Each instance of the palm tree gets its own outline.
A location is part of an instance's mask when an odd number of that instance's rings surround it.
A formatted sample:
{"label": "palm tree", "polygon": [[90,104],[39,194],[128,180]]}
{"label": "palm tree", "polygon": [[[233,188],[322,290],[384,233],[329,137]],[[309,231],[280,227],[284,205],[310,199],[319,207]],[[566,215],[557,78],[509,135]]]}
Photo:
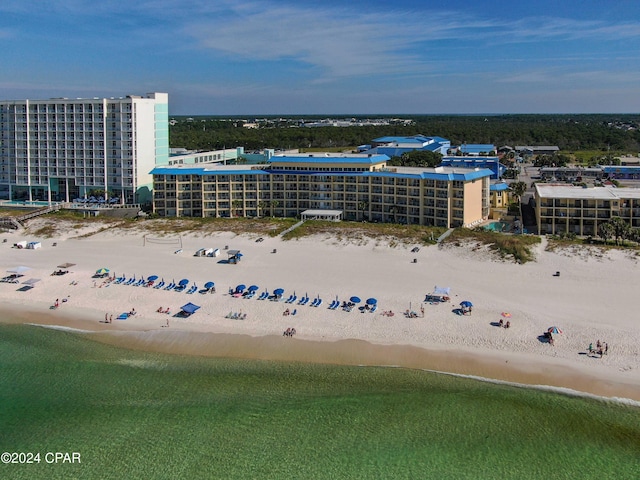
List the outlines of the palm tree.
{"label": "palm tree", "polygon": [[620,217],[616,216],[611,218],[611,219],[608,223],[611,225],[616,245],[619,245],[619,240],[623,241],[628,238],[631,232],[630,224]]}
{"label": "palm tree", "polygon": [[267,210],[269,207],[269,203],[265,201],[260,201],[258,204],[258,209],[259,209],[261,214],[263,214],[265,210]]}
{"label": "palm tree", "polygon": [[238,210],[242,207],[243,203],[242,200],[237,199],[232,201],[232,206],[235,211],[235,215],[239,217],[241,215],[238,215]]}
{"label": "palm tree", "polygon": [[369,206],[369,203],[366,201],[362,201],[358,203],[358,207],[360,211],[361,209],[363,221],[365,218],[365,214],[364,216],[365,210],[367,210]]}
{"label": "palm tree", "polygon": [[523,233],[524,223],[522,213],[522,206],[521,201],[522,197],[526,191],[527,187],[526,182],[518,181],[511,184],[509,188],[513,196],[515,196],[517,200],[519,209],[520,219],[521,233]]}
{"label": "palm tree", "polygon": [[275,209],[279,206],[280,202],[277,200],[271,200],[270,202],[272,218],[274,215]]}

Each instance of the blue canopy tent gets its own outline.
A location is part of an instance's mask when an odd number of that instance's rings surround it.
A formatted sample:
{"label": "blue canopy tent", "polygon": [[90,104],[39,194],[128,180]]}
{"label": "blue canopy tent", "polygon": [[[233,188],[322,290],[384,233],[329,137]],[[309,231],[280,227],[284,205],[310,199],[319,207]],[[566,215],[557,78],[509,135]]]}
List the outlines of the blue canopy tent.
{"label": "blue canopy tent", "polygon": [[190,302],[181,307],[181,311],[188,316],[194,313],[199,309],[202,308]]}

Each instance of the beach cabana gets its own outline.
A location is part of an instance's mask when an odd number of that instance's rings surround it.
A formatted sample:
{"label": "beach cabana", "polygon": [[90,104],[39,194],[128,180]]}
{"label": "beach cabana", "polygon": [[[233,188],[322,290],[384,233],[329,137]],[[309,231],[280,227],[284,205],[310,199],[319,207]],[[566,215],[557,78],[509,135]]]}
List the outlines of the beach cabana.
{"label": "beach cabana", "polygon": [[239,263],[243,255],[239,250],[229,250],[227,251],[228,255],[228,263],[235,264]]}
{"label": "beach cabana", "polygon": [[30,267],[22,266],[16,266],[6,271],[9,273],[14,273],[12,274],[22,275],[27,271],[31,270],[31,268]]}
{"label": "beach cabana", "polygon": [[199,309],[202,308],[190,302],[181,307],[181,312],[184,316],[188,316],[194,313]]}

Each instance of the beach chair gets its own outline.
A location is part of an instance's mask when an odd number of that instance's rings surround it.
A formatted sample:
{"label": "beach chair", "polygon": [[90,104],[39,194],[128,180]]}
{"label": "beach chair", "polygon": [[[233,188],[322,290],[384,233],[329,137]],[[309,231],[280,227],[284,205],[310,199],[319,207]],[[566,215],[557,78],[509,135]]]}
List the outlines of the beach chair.
{"label": "beach chair", "polygon": [[370,313],[374,313],[377,309],[377,304],[374,304],[369,311]]}
{"label": "beach chair", "polygon": [[297,296],[296,295],[292,295],[290,298],[290,300],[291,301],[287,302],[292,304],[296,302],[297,298]]}
{"label": "beach chair", "polygon": [[297,311],[295,308],[291,313],[291,315],[296,315]]}
{"label": "beach chair", "polygon": [[164,290],[168,291],[173,289],[175,287],[175,283],[171,282],[171,283],[167,285],[164,289]]}
{"label": "beach chair", "polygon": [[131,285],[135,280],[135,276],[131,278],[124,283],[124,285]]}
{"label": "beach chair", "polygon": [[309,301],[309,297],[307,296],[305,296],[303,300],[303,301],[302,305],[306,305]]}
{"label": "beach chair", "polygon": [[318,298],[316,301],[316,302],[315,306],[318,307],[319,307],[322,303],[323,302],[321,298]]}
{"label": "beach chair", "polygon": [[157,289],[161,289],[165,286],[165,282],[163,281],[160,282],[152,288]]}
{"label": "beach chair", "polygon": [[312,307],[316,307],[319,299],[317,298],[316,298],[311,302],[310,306]]}
{"label": "beach chair", "polygon": [[334,301],[332,301],[330,305],[326,308],[330,309],[333,309],[336,303],[335,299]]}

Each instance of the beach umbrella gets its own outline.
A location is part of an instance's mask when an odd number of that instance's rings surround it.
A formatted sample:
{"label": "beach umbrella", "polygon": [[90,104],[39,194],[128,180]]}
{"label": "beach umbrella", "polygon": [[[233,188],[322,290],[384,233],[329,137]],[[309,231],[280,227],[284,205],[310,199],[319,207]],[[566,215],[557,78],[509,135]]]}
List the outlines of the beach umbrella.
{"label": "beach umbrella", "polygon": [[366,304],[369,305],[375,305],[377,303],[377,299],[373,298],[370,298],[366,300]]}
{"label": "beach umbrella", "polygon": [[460,306],[465,307],[471,307],[473,306],[472,302],[468,301],[465,300],[460,303]]}
{"label": "beach umbrella", "polygon": [[187,314],[191,314],[201,308],[201,307],[189,302],[181,307],[181,310]]}
{"label": "beach umbrella", "polygon": [[356,296],[352,296],[350,299],[351,302],[354,303],[360,303],[361,301],[361,299],[360,298]]}
{"label": "beach umbrella", "polygon": [[253,292],[258,290],[260,288],[256,285],[251,285],[248,289],[248,291]]}
{"label": "beach umbrella", "polygon": [[512,315],[510,313],[506,312],[502,312],[502,317],[507,318],[511,318]]}
{"label": "beach umbrella", "polygon": [[180,286],[184,286],[188,284],[189,282],[189,280],[187,279],[183,279],[178,282],[178,283]]}
{"label": "beach umbrella", "polygon": [[158,279],[159,277],[156,275],[152,275],[147,278],[148,281],[154,281]]}
{"label": "beach umbrella", "polygon": [[284,293],[284,289],[282,288],[278,288],[273,291],[273,293],[276,295],[282,295]]}
{"label": "beach umbrella", "polygon": [[107,268],[103,268],[105,267],[98,269],[96,272],[96,274],[101,275],[109,273],[110,270]]}
{"label": "beach umbrella", "polygon": [[554,326],[548,329],[548,332],[554,334],[562,334],[563,332],[558,327]]}
{"label": "beach umbrella", "polygon": [[239,284],[236,288],[237,293],[238,292],[241,292],[246,289],[246,285],[242,284]]}
{"label": "beach umbrella", "polygon": [[204,288],[209,289],[210,289],[215,286],[214,282],[210,281],[204,284]]}

